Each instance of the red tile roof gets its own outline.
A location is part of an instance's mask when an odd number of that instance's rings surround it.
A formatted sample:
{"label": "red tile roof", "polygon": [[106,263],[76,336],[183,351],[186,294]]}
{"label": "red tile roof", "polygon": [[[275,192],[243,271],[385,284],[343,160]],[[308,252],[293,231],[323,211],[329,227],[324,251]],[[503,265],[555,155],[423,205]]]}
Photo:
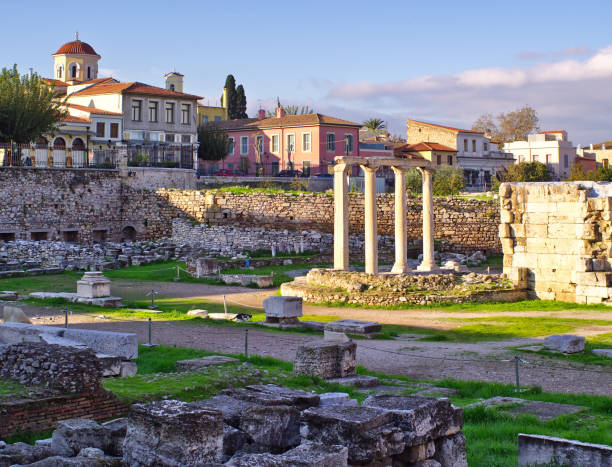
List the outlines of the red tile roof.
{"label": "red tile roof", "polygon": [[565,131],[566,130],[547,130],[545,131],[540,131],[540,134],[552,134],[561,133]]}
{"label": "red tile roof", "polygon": [[87,118],[82,117],[78,117],[70,115],[65,115],[67,116],[62,117],[60,121],[64,123],[91,123],[91,120]]}
{"label": "red tile roof", "polygon": [[123,114],[121,113],[108,111],[106,110],[75,104],[69,103],[64,105],[68,107],[87,112],[91,114],[101,115],[123,116]]}
{"label": "red tile roof", "polygon": [[462,129],[432,123],[414,120],[408,119],[407,122],[414,122],[420,124],[426,125],[439,128],[446,129],[456,132],[468,133],[477,134],[484,134],[484,132],[474,130]]}
{"label": "red tile roof", "polygon": [[56,87],[65,87],[69,86],[69,84],[63,81],[55,79],[46,78],[42,78],[42,82],[43,81],[50,85],[54,85]]}
{"label": "red tile roof", "polygon": [[79,40],[77,40],[66,43],[60,47],[54,55],[63,54],[72,54],[93,55],[98,56],[92,46],[87,43],[83,42]]}
{"label": "red tile roof", "polygon": [[72,94],[73,95],[89,95],[112,94],[118,93],[127,94],[140,94],[158,96],[162,96],[197,100],[203,97],[194,95],[172,91],[138,82],[128,82],[126,83],[111,83],[95,84],[85,89],[83,89]]}
{"label": "red tile roof", "polygon": [[457,150],[447,146],[438,143],[432,142],[422,142],[414,144],[407,144],[396,149],[404,151],[436,151],[457,152]]}
{"label": "red tile roof", "polygon": [[78,83],[78,85],[86,85],[101,84],[111,82],[111,81],[118,82],[118,81],[111,77],[107,77],[103,78],[98,78],[85,81]]}
{"label": "red tile roof", "polygon": [[250,129],[281,128],[285,127],[308,126],[331,125],[335,125],[355,127],[361,127],[361,124],[340,119],[316,113],[312,114],[296,115],[288,115],[279,118],[275,117],[259,120],[255,118],[232,120],[217,122],[211,122],[210,125],[228,131]]}

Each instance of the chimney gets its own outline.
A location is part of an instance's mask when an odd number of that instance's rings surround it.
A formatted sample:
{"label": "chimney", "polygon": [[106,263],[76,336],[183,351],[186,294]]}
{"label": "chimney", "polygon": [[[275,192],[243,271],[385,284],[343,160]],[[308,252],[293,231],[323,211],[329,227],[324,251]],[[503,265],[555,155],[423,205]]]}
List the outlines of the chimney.
{"label": "chimney", "polygon": [[278,106],[276,110],[276,118],[281,118],[285,116],[285,111],[282,107]]}
{"label": "chimney", "polygon": [[258,120],[262,120],[266,118],[266,111],[263,109],[259,109],[258,114]]}

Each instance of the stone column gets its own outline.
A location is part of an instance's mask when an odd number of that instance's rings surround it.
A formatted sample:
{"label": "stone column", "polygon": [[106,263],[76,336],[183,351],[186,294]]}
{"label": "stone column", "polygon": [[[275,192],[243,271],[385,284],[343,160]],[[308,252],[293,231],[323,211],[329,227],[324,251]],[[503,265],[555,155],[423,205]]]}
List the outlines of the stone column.
{"label": "stone column", "polygon": [[339,270],[349,270],[349,249],[348,245],[349,231],[349,220],[348,211],[349,207],[348,198],[348,184],[347,179],[348,165],[339,163],[334,166],[334,269]]}
{"label": "stone column", "polygon": [[416,268],[420,271],[434,271],[437,267],[434,258],[434,240],[433,217],[433,170],[426,168],[418,168],[423,177],[422,194],[422,207],[423,229],[422,241],[423,243],[423,258],[421,264]]}
{"label": "stone column", "polygon": [[377,167],[360,166],[364,172],[364,215],[365,237],[365,272],[368,274],[378,274],[378,254],[377,219],[376,192],[376,175]]}
{"label": "stone column", "polygon": [[408,272],[407,257],[407,232],[406,209],[406,178],[405,180],[406,168],[392,167],[395,178],[395,262],[391,272],[401,274]]}

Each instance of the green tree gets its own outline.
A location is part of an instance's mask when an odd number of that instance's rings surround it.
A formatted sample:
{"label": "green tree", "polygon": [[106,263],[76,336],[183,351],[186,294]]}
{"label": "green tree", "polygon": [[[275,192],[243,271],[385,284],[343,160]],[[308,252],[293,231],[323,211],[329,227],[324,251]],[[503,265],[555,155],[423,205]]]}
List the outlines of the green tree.
{"label": "green tree", "polygon": [[472,129],[484,132],[494,139],[502,143],[519,140],[526,140],[528,134],[539,131],[539,118],[536,110],[526,104],[524,107],[507,113],[500,113],[496,118],[491,114],[483,114],[473,124]]}
{"label": "green tree", "polygon": [[0,141],[13,141],[19,143],[26,143],[34,141],[44,133],[51,132],[55,129],[56,125],[66,113],[60,108],[61,102],[55,101],[56,94],[52,87],[48,86],[36,73],[20,76],[16,64],[11,69],[3,68],[0,77]]}
{"label": "green tree", "polygon": [[[433,178],[433,194],[436,196],[450,196],[459,194],[464,189],[464,176],[463,169],[457,167],[443,166],[435,171]],[[409,169],[406,174],[406,183],[408,191],[413,195],[422,194],[422,174],[416,169]]]}
{"label": "green tree", "polygon": [[248,114],[246,113],[247,105],[247,101],[243,85],[241,83],[236,89],[236,112],[237,118],[248,118]]}
{"label": "green tree", "polygon": [[236,102],[237,99],[236,94],[236,84],[234,76],[230,74],[226,79],[225,86],[227,102],[223,102],[223,105],[227,106],[228,110],[228,119],[237,119],[237,115]]}
{"label": "green tree", "polygon": [[376,135],[383,133],[386,129],[386,125],[382,119],[376,118],[372,118],[364,121],[362,125]]}
{"label": "green tree", "polygon": [[535,182],[550,181],[551,177],[550,171],[544,163],[538,162],[521,162],[521,163],[510,166],[507,171],[502,177],[504,182]]}
{"label": "green tree", "polygon": [[571,174],[568,179],[570,181],[612,181],[612,168],[607,168],[603,166],[598,166],[596,170],[592,170],[585,173],[583,169],[582,164],[576,163],[572,168]]}
{"label": "green tree", "polygon": [[[312,114],[316,112],[308,106],[304,106],[300,107],[296,105],[292,105],[282,106],[281,107],[284,111],[285,115],[299,115]],[[266,111],[267,117],[270,118],[276,117],[276,109],[273,111]]]}
{"label": "green tree", "polygon": [[219,129],[212,124],[202,125],[198,130],[198,140],[199,144],[198,151],[198,158],[207,161],[219,161],[225,159],[229,153],[230,147],[229,137],[228,137],[227,133]]}

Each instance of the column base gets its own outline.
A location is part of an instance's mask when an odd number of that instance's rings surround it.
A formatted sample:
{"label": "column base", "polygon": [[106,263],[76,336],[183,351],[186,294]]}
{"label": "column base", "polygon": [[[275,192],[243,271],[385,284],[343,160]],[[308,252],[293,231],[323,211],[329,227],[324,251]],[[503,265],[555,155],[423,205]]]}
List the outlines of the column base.
{"label": "column base", "polygon": [[435,263],[423,263],[423,262],[417,267],[417,271],[428,272],[432,272],[436,271],[440,269],[438,265],[434,262]]}
{"label": "column base", "polygon": [[395,263],[391,270],[391,273],[398,274],[404,274],[408,273],[411,269],[405,264],[402,265]]}

